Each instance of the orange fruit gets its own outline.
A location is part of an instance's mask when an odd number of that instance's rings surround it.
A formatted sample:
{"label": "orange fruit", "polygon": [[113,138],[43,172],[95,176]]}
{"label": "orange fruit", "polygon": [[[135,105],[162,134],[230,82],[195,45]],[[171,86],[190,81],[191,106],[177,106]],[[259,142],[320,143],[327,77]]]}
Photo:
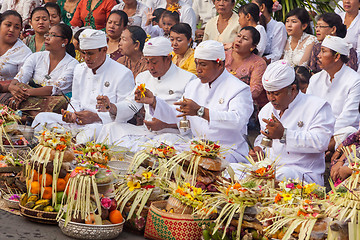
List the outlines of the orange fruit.
{"label": "orange fruit", "polygon": [[31,187],[30,192],[33,194],[39,194],[40,192],[40,186],[39,182],[35,181],[31,182]]}
{"label": "orange fruit", "polygon": [[64,179],[60,178],[57,180],[57,187],[56,191],[59,192],[61,192],[65,190],[66,186],[66,181]]}
{"label": "orange fruit", "polygon": [[[52,185],[52,181],[53,181],[52,175],[46,173],[45,176],[45,184],[44,186],[47,187]],[[42,177],[43,179],[43,175],[42,173],[39,177],[39,182],[43,185],[43,181]]]}
{"label": "orange fruit", "polygon": [[33,170],[33,181],[38,181],[39,180],[39,176],[37,171],[35,170]]}
{"label": "orange fruit", "polygon": [[117,224],[123,222],[123,218],[121,212],[118,210],[115,210],[111,211],[109,215],[109,219],[112,224]]}
{"label": "orange fruit", "polygon": [[46,187],[44,188],[43,197],[41,198],[46,199],[51,199],[52,197],[52,187]]}
{"label": "orange fruit", "polygon": [[64,176],[64,180],[66,181],[67,184],[68,182],[70,177],[70,173],[67,173],[65,177]]}

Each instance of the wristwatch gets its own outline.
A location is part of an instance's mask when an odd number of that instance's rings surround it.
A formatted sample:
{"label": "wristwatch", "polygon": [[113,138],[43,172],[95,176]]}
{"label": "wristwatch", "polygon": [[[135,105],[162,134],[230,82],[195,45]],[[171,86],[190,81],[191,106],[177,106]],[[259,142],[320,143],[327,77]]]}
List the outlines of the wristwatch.
{"label": "wristwatch", "polygon": [[197,114],[197,116],[202,117],[203,117],[203,116],[205,112],[205,108],[202,106],[198,109]]}
{"label": "wristwatch", "polygon": [[288,129],[284,128],[283,136],[281,137],[280,142],[280,143],[285,144],[286,142],[286,136],[287,130]]}

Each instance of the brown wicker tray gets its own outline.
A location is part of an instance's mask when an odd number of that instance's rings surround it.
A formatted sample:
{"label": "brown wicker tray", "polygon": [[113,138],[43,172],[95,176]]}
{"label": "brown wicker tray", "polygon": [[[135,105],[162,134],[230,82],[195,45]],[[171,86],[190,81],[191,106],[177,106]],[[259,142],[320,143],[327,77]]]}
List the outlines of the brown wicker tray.
{"label": "brown wicker tray", "polygon": [[21,215],[28,219],[28,220],[40,223],[47,224],[51,224],[55,225],[57,224],[56,217],[58,213],[56,212],[48,212],[30,209],[31,208],[27,208],[19,204],[20,210]]}

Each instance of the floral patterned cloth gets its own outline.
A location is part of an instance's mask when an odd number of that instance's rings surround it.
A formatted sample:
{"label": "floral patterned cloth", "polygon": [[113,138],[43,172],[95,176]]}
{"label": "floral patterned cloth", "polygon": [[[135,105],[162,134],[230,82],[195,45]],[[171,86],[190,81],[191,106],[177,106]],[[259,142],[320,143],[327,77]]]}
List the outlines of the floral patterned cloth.
{"label": "floral patterned cloth", "polygon": [[64,8],[64,7],[66,0],[58,0],[57,3],[59,6],[61,10],[61,20],[66,24],[70,26],[71,26],[70,21],[71,21],[73,17],[77,7],[80,1],[78,1],[74,10],[75,11],[71,13],[66,11]]}

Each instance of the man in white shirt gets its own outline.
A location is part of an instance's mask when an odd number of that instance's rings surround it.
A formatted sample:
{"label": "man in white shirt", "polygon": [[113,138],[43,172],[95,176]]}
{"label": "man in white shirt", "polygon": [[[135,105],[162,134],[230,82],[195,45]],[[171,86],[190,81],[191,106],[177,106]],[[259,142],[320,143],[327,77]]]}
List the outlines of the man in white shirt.
{"label": "man in white shirt", "polygon": [[[336,119],[334,133],[334,141],[332,145],[341,143],[346,137],[349,134],[357,129],[359,121],[359,113],[358,109],[360,100],[360,75],[345,64],[347,62],[350,49],[350,45],[342,38],[334,36],[326,36],[322,43],[321,50],[319,54],[319,65],[323,70],[310,78],[309,85],[306,93],[315,95],[327,101],[331,105],[333,113]],[[351,132],[348,132],[349,127],[353,127]],[[332,151],[334,146],[329,146]]]}
{"label": "man in white shirt", "polygon": [[154,117],[171,124],[175,124],[179,122],[179,117],[188,116],[189,121],[192,134],[197,137],[204,137],[209,140],[214,141],[219,141],[224,148],[230,148],[225,158],[230,162],[246,162],[245,156],[248,156],[248,147],[242,135],[247,134],[247,125],[250,117],[253,111],[253,106],[251,94],[249,86],[239,80],[227,71],[224,67],[225,54],[223,44],[213,40],[209,40],[200,43],[195,52],[194,56],[197,67],[197,74],[198,78],[188,84],[183,95],[184,99],[176,103],[175,106],[170,105],[160,97],[155,95],[148,89],[143,97],[138,90],[135,93],[135,100],[142,103],[149,104]]}
{"label": "man in white shirt", "polygon": [[[131,92],[135,85],[132,72],[127,68],[106,56],[107,48],[107,42],[105,32],[91,29],[86,29],[81,34],[79,38],[81,51],[84,57],[85,62],[76,66],[74,74],[71,103],[68,107],[68,111],[62,110],[62,115],[54,113],[41,113],[37,115],[32,126],[37,126],[36,131],[40,131],[45,124],[49,127],[60,125],[72,131],[76,136],[77,143],[85,143],[94,139],[98,135],[103,124],[109,123],[113,121],[114,117],[107,112],[98,112],[97,106],[97,98],[105,95],[109,98],[111,102],[118,103],[122,102]],[[127,120],[131,119],[134,113],[131,109],[127,108],[122,113],[118,120],[126,122]]]}
{"label": "man in white shirt", "polygon": [[272,161],[279,157],[279,166],[276,170],[276,178],[281,180],[285,177],[294,179],[298,178],[308,182],[315,182],[320,185],[324,184],[323,174],[325,170],[325,157],[324,153],[327,148],[332,135],[335,121],[330,105],[322,99],[315,96],[302,94],[298,89],[298,83],[295,82],[295,73],[293,68],[285,60],[280,60],[269,65],[264,74],[262,80],[264,88],[266,91],[269,103],[263,107],[259,114],[261,129],[261,134],[256,138],[254,150],[250,150],[250,156],[257,160],[257,154],[265,154],[260,145],[261,141],[265,136],[272,140],[272,147],[267,148],[265,152]]}
{"label": "man in white shirt", "polygon": [[[143,53],[147,61],[148,71],[143,72],[138,75],[135,80],[137,86],[143,84],[155,94],[165,100],[167,103],[172,104],[180,99],[187,84],[197,77],[193,74],[181,69],[172,63],[171,56],[172,49],[170,40],[164,37],[151,38],[151,39],[145,43]],[[117,121],[113,123],[104,126],[97,141],[102,141],[106,140],[109,144],[117,144],[121,146],[129,148],[133,151],[141,150],[143,143],[163,133],[174,133],[178,135],[179,131],[176,124],[167,124],[152,117],[148,106],[146,104],[145,109],[145,125],[137,126]],[[131,108],[135,110],[134,113],[142,108],[142,104],[135,102],[133,93],[127,98],[127,102],[131,103]],[[128,105],[117,106],[116,118],[122,115],[122,111],[129,109]]]}

